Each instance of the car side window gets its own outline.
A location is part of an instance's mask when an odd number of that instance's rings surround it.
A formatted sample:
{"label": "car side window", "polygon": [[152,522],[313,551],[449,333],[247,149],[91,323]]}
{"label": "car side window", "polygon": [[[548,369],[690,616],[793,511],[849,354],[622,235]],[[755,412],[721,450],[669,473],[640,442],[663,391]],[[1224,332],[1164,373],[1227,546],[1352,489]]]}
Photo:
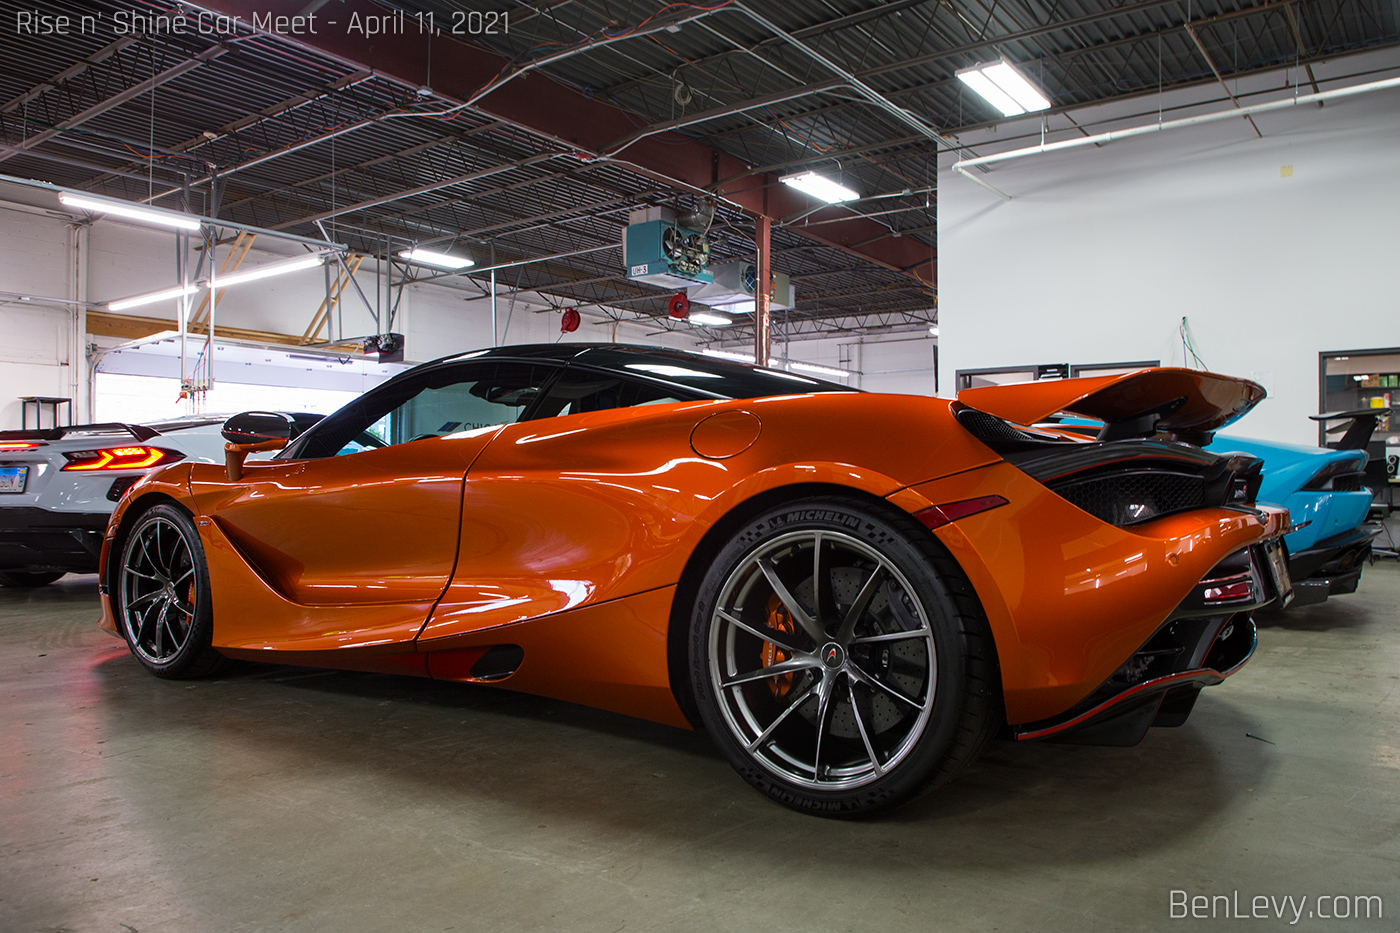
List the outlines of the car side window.
{"label": "car side window", "polygon": [[386,384],[356,400],[321,422],[289,456],[297,459],[347,455],[382,446],[389,446],[518,421],[559,367],[547,365],[506,362],[474,361],[434,367]]}
{"label": "car side window", "polygon": [[546,396],[531,418],[543,418],[637,406],[699,400],[704,396],[677,388],[602,372],[570,368],[549,387]]}

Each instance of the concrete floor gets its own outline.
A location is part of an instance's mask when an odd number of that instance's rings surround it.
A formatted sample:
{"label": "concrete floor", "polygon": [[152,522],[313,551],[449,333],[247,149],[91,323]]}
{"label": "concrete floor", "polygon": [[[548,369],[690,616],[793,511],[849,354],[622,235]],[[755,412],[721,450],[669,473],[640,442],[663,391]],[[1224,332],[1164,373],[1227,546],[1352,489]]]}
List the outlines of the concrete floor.
{"label": "concrete floor", "polygon": [[[1264,620],[1256,658],[1227,684],[1207,690],[1185,728],[1157,730],[1132,750],[998,743],[961,781],[877,822],[841,823],[797,815],[770,803],[740,781],[703,736],[503,691],[380,676],[249,665],[222,680],[166,683],[145,675],[120,643],[95,628],[95,578],[81,576],[35,592],[0,591],[0,933],[199,933],[203,931],[726,931],[1128,930],[1220,926],[1226,905],[1213,901],[1217,919],[1172,921],[1171,892],[1233,896],[1246,914],[1255,895],[1307,897],[1298,928],[1400,930],[1400,569],[1392,560],[1367,569],[1358,594]],[[1309,921],[1319,895],[1379,895],[1384,919]],[[1285,920],[1254,921],[1252,929],[1289,927]]]}

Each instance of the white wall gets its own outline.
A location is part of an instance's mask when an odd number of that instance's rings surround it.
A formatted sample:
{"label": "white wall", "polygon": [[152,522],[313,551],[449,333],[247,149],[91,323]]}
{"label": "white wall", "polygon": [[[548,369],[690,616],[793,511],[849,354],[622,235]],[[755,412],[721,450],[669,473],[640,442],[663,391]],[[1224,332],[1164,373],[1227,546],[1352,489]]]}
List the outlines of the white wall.
{"label": "white wall", "polygon": [[[0,427],[20,427],[22,406],[17,398],[25,396],[73,397],[79,368],[69,364],[80,353],[75,342],[75,318],[70,306],[0,299]],[[70,298],[69,227],[20,208],[0,210],[0,292],[62,298]],[[34,424],[31,406],[30,425]]]}
{"label": "white wall", "polygon": [[[1271,395],[1235,430],[1264,438],[1316,444],[1316,428],[1306,417],[1318,411],[1318,352],[1400,346],[1400,89],[1255,116],[1262,138],[1239,119],[1001,163],[981,177],[1014,197],[1008,203],[948,170],[952,157],[940,160],[940,319],[945,395],[952,389],[953,370],[1040,363],[1159,359],[1166,365],[1184,363],[1177,327],[1185,316],[1202,362],[1215,371],[1258,378]],[[1389,68],[1348,84],[1400,74],[1400,55],[1392,52],[1318,67],[1319,78],[1371,68]],[[1199,111],[1171,109],[1216,93],[1208,90],[1166,96],[1167,119]],[[997,144],[990,133],[963,137],[980,155],[1034,143]],[[1093,128],[1092,132],[1156,122],[1156,113]],[[1103,108],[1072,114],[1082,124],[1096,123],[1112,113]],[[1282,96],[1283,73],[1254,81],[1277,89],[1270,98]],[[1133,106],[1155,110],[1156,99]]]}
{"label": "white wall", "polygon": [[[60,299],[82,297],[99,304],[176,285],[176,237],[171,232],[99,219],[88,228],[86,263],[78,263],[71,218],[21,205],[0,203],[0,292]],[[87,411],[87,349],[92,345],[108,348],[121,341],[113,338],[93,338],[80,332],[80,314],[70,305],[0,297],[0,430],[21,426],[20,395],[74,398],[73,420],[85,421],[98,414]],[[462,279],[446,278],[405,288],[392,329],[406,335],[406,359],[421,361],[492,344],[491,302],[477,287]],[[304,332],[325,295],[324,273],[317,269],[229,288],[217,309],[217,325],[298,336]],[[573,334],[560,335],[560,314],[538,295],[524,294],[513,303],[506,294],[497,298],[498,329],[500,343],[616,341],[694,347],[686,333],[659,333],[651,326],[608,323],[596,309],[583,309],[583,325]],[[374,318],[353,289],[344,290],[336,333],[351,338],[376,332]],[[299,245],[260,238],[242,269],[304,253]],[[131,309],[129,314],[174,321],[178,304],[174,300]],[[356,278],[371,304],[377,296],[374,263],[366,260]],[[215,366],[215,381],[252,382],[243,368]],[[507,292],[510,276],[502,276],[497,290]],[[228,247],[220,247],[216,260],[221,263]]]}

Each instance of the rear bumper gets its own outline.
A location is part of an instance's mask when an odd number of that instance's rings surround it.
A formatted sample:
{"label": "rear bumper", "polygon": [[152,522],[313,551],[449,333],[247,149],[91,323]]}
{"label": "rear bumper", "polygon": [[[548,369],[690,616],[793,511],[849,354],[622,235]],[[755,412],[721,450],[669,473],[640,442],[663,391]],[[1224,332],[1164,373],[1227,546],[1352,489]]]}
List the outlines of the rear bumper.
{"label": "rear bumper", "polygon": [[1304,605],[1320,603],[1332,595],[1348,594],[1356,591],[1362,571],[1371,554],[1372,542],[1380,530],[1361,526],[1318,542],[1314,547],[1290,555],[1289,564],[1290,572],[1294,578],[1296,598],[1292,605]]}
{"label": "rear bumper", "polygon": [[1207,645],[1207,656],[1199,666],[1132,682],[1134,666],[1143,664],[1147,656],[1166,649],[1159,647],[1179,640],[1179,633],[1170,632],[1175,623],[1170,622],[1099,690],[1068,713],[1053,720],[1016,727],[1012,732],[1018,741],[1053,739],[1078,744],[1135,746],[1152,726],[1179,726],[1185,722],[1201,689],[1223,682],[1251,657],[1257,645],[1257,629],[1249,612],[1205,620],[1195,643]]}
{"label": "rear bumper", "polygon": [[101,547],[110,513],[80,513],[58,512],[32,507],[0,508],[0,571],[54,571],[89,573],[97,571]]}
{"label": "rear bumper", "polygon": [[[1017,740],[1052,739],[1083,744],[1128,746],[1138,744],[1151,726],[1177,726],[1185,722],[1202,687],[1218,684],[1242,667],[1255,650],[1258,635],[1251,612],[1273,602],[1287,603],[1291,589],[1286,573],[1272,569],[1283,564],[1279,541],[1271,539],[1230,556],[1204,579],[1142,646],[1094,691],[1066,712],[1046,720],[1012,727]],[[1246,591],[1234,596],[1234,586]]]}

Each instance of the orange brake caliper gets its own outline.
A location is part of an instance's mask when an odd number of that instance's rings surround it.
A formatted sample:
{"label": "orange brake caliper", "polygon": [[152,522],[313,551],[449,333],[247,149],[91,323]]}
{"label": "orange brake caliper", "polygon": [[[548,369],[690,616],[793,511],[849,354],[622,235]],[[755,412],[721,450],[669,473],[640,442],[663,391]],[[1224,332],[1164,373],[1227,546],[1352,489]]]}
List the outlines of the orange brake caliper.
{"label": "orange brake caliper", "polygon": [[[769,600],[767,626],[775,631],[787,634],[795,634],[795,625],[790,615],[775,593]],[[765,642],[761,650],[761,660],[764,667],[770,667],[789,659],[789,654],[772,642]],[[767,679],[775,698],[781,698],[787,695],[792,688],[795,675],[788,673]]]}

